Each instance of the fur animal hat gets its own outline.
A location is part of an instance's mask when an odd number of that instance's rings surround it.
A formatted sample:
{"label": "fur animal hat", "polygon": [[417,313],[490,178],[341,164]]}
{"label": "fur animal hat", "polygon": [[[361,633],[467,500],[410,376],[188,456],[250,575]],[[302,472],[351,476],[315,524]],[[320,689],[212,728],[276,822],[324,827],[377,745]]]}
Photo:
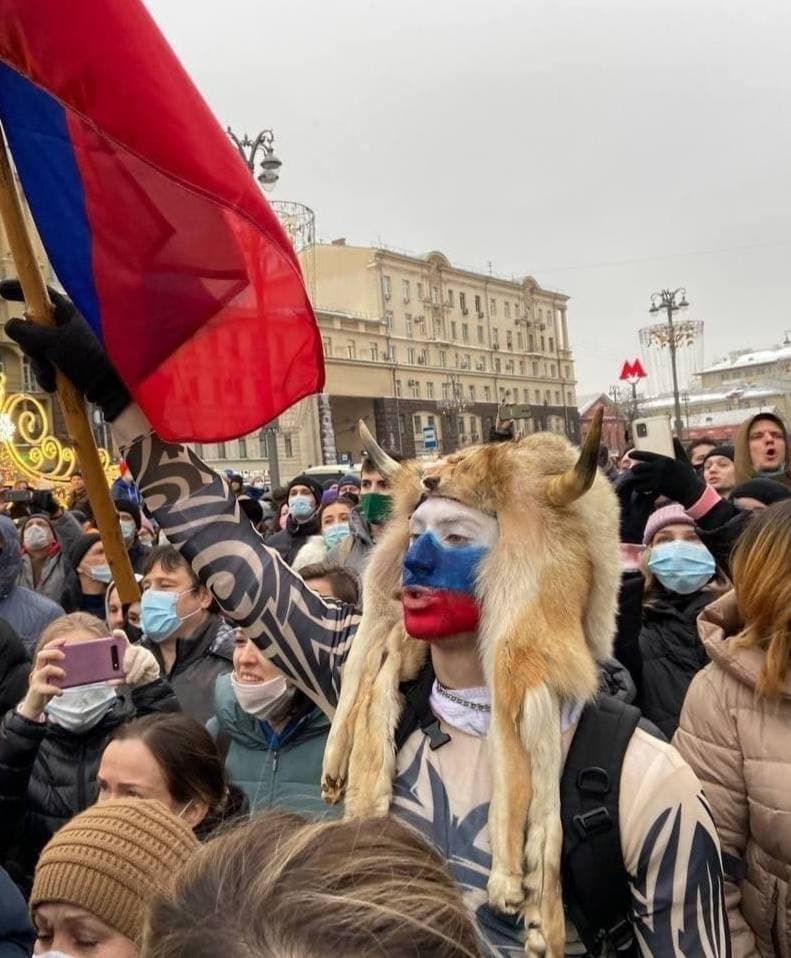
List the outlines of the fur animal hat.
{"label": "fur animal hat", "polygon": [[340,699],[325,753],[322,790],[330,804],[344,798],[347,818],[388,814],[395,767],[394,733],[404,704],[398,685],[415,677],[429,654],[429,646],[406,635],[399,598],[404,557],[409,545],[409,517],[428,496],[448,497],[496,518],[499,538],[479,567],[476,591],[481,608],[479,648],[492,701],[491,759],[509,770],[507,777],[494,771],[490,823],[493,859],[489,891],[491,904],[506,912],[521,911],[537,933],[528,937],[528,953],[562,954],[563,921],[559,879],[561,833],[558,791],[561,765],[560,710],[562,702],[592,699],[597,687],[597,662],[610,655],[620,577],[617,500],[608,481],[596,471],[602,416],[597,417],[581,452],[555,434],[534,434],[519,441],[470,447],[432,464],[390,461],[361,422],[360,433],[378,471],[392,480],[394,508],[385,535],[374,551],[364,578],[363,617],[345,667]]}

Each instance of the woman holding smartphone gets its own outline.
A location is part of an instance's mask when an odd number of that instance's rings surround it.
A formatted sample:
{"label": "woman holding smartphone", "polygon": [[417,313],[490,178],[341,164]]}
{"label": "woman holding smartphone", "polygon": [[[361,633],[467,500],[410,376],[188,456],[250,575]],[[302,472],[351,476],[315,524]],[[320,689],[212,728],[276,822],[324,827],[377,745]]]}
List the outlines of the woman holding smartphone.
{"label": "woman holding smartphone", "polygon": [[[86,613],[75,613],[57,618],[43,631],[35,650],[28,691],[15,710],[8,713],[0,724],[0,857],[16,882],[27,892],[38,855],[56,830],[73,816],[95,802],[97,792],[96,773],[103,749],[115,729],[132,718],[157,711],[178,711],[178,705],[168,683],[161,678],[154,657],[141,647],[123,644],[123,684],[92,680],[90,662],[82,662],[81,675],[86,684],[70,685],[67,667],[69,647],[108,637],[106,624]],[[106,663],[99,661],[93,674],[105,674]]]}

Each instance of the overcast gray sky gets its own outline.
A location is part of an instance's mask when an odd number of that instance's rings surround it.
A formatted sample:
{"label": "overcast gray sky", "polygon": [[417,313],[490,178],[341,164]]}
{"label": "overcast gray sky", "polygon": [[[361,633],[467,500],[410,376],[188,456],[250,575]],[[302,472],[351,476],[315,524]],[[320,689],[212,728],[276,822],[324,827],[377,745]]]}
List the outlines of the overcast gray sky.
{"label": "overcast gray sky", "polygon": [[381,242],[416,251],[439,249],[459,264],[523,275],[570,294],[570,325],[581,393],[605,389],[616,379],[622,359],[638,354],[636,329],[648,321],[648,295],[660,286],[687,286],[691,318],[704,319],[707,362],[734,348],[775,344],[791,326],[791,189],[791,68],[788,57],[791,5],[785,0],[555,0],[551,2],[500,0],[403,0],[387,4],[371,0],[224,0],[220,3],[145,0],[156,19],[222,122],[253,135],[263,126],[274,127],[283,167],[276,197],[301,201],[315,210],[320,238],[347,237],[351,243]]}

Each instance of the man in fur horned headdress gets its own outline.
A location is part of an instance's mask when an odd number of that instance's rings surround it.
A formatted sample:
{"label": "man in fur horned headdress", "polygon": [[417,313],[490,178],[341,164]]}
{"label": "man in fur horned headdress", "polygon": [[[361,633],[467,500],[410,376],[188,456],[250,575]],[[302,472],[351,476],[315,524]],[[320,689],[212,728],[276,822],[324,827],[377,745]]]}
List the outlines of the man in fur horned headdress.
{"label": "man in fur horned headdress", "polygon": [[[609,655],[618,583],[617,512],[609,485],[595,471],[598,435],[580,456],[561,436],[535,435],[519,442],[469,448],[423,470],[419,464],[378,464],[393,474],[394,510],[387,532],[374,551],[366,574],[364,616],[314,594],[263,541],[245,517],[226,482],[184,446],[160,439],[129,397],[97,341],[70,304],[60,299],[57,329],[8,323],[8,332],[42,364],[54,363],[103,409],[150,511],[229,617],[335,721],[325,760],[324,789],[329,799],[344,798],[348,815],[393,813],[422,831],[446,857],[478,923],[483,954],[584,954],[576,919],[564,921],[560,883],[574,827],[561,832],[558,782],[596,693],[598,665]],[[729,953],[719,844],[698,780],[672,747],[637,728],[630,737],[618,773],[616,818],[627,902],[623,923],[583,938],[601,953],[615,954],[607,931],[625,954],[719,956]],[[603,862],[594,861],[606,893],[620,893]],[[569,915],[583,915],[585,902],[569,903]],[[600,779],[596,787],[604,795],[614,784]],[[587,812],[576,817],[581,830],[589,819]]]}

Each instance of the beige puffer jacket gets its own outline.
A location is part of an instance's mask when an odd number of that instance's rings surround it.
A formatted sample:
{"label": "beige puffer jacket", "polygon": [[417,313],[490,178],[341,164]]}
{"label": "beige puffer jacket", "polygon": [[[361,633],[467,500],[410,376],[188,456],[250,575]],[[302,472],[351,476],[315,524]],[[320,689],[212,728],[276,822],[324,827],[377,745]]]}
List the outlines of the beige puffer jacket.
{"label": "beige puffer jacket", "polygon": [[779,700],[759,697],[754,690],[766,654],[760,649],[737,648],[734,638],[743,627],[732,591],[705,609],[697,620],[701,636],[712,663],[696,676],[689,689],[673,744],[698,775],[711,804],[724,855],[738,858],[736,871],[725,859],[726,871],[737,875],[740,862],[743,878],[738,884],[726,884],[726,898],[735,958],[759,955],[763,958],[791,958],[791,694],[791,675]]}

